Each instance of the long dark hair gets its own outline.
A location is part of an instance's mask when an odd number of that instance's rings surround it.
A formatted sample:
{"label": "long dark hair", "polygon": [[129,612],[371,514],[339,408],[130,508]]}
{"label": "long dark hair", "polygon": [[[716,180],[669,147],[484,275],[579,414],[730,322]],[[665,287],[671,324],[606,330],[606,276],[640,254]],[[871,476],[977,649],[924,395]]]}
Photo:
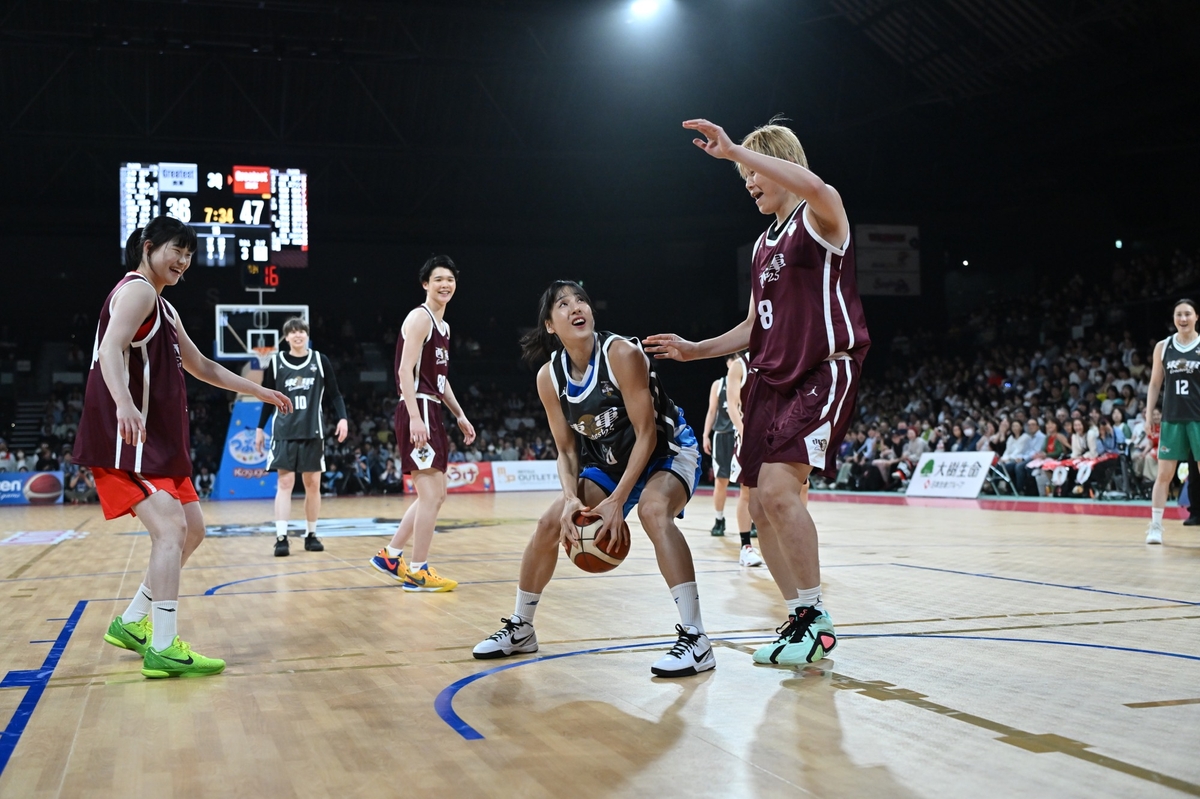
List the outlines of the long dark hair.
{"label": "long dark hair", "polygon": [[572,293],[594,310],[594,306],[584,287],[575,281],[563,280],[554,280],[540,297],[537,323],[533,328],[522,336],[520,342],[523,360],[532,368],[539,368],[561,344],[557,336],[546,330],[546,324],[551,318],[554,304],[564,290]]}
{"label": "long dark hair", "polygon": [[125,265],[129,271],[137,270],[142,260],[145,242],[151,242],[151,252],[169,243],[174,243],[194,253],[197,248],[197,236],[192,228],[179,220],[166,216],[158,216],[152,220],[143,228],[137,228],[129,235],[125,248]]}

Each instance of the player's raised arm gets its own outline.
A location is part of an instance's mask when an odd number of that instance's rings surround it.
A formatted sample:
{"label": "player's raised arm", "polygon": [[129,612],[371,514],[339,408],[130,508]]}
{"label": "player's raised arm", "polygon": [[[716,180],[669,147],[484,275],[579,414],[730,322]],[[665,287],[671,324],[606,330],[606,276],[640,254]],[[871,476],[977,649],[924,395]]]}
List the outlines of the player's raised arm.
{"label": "player's raised arm", "polygon": [[279,391],[268,389],[239,376],[212,360],[204,356],[190,339],[176,313],[176,328],[179,340],[181,358],[184,369],[198,379],[217,387],[253,396],[263,402],[272,404],[284,414],[292,412],[292,402],[286,395]]}
{"label": "player's raised arm", "polygon": [[733,142],[721,127],[703,118],[684,121],[683,127],[699,132],[704,138],[696,138],[692,142],[711,156],[736,162],[744,176],[748,176],[748,183],[757,175],[763,176],[806,201],[813,221],[822,237],[840,246],[849,233],[849,224],[842,200],[837,191],[805,166],[750,150]]}

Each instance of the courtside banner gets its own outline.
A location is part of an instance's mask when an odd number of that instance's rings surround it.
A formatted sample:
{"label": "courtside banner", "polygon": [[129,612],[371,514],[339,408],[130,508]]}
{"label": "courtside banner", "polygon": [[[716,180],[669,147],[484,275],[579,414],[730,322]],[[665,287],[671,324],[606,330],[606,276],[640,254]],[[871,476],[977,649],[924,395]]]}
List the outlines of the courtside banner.
{"label": "courtside banner", "polygon": [[262,453],[255,449],[255,433],[262,407],[261,401],[247,399],[236,402],[232,411],[220,465],[214,480],[214,487],[211,498],[215,500],[258,498],[273,498],[276,492],[277,474],[266,470],[274,417],[270,418],[265,429],[266,436]]}
{"label": "courtside banner", "polygon": [[552,460],[543,461],[496,461],[491,463],[495,488],[497,492],[554,490],[561,490],[556,461]]}
{"label": "courtside banner", "polygon": [[49,472],[0,472],[0,505],[28,505],[59,504],[63,503],[64,475],[60,470]]}
{"label": "courtside banner", "polygon": [[[492,464],[487,462],[452,462],[447,465],[446,475],[447,487],[447,493],[478,493],[489,492],[493,490]],[[411,476],[405,476],[404,481],[405,492],[411,494],[415,492]]]}
{"label": "courtside banner", "polygon": [[907,496],[973,498],[979,495],[984,481],[995,456],[992,452],[935,452],[922,455],[906,492]]}

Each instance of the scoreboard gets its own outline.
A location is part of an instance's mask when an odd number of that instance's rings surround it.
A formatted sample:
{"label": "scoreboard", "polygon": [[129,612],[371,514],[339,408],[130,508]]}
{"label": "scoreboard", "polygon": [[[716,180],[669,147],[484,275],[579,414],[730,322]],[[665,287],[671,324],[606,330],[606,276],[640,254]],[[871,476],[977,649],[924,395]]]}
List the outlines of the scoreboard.
{"label": "scoreboard", "polygon": [[120,212],[122,253],[129,234],[162,213],[190,225],[199,237],[192,265],[237,268],[247,289],[274,288],[280,284],[280,269],[308,267],[307,174],[300,170],[247,165],[220,166],[170,162],[151,163],[129,162],[120,165]]}

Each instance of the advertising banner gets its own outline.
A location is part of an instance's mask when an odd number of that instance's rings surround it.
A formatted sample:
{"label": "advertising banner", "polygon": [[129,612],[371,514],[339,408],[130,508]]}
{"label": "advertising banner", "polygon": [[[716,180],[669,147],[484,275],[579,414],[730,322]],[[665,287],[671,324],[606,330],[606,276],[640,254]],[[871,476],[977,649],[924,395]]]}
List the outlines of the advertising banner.
{"label": "advertising banner", "polygon": [[975,498],[979,495],[984,480],[995,457],[995,452],[935,452],[922,455],[906,491],[906,496]]}
{"label": "advertising banner", "polygon": [[919,228],[915,226],[859,224],[855,226],[856,262],[858,287],[860,295],[916,296],[921,294],[920,271]]}
{"label": "advertising banner", "polygon": [[267,453],[270,447],[273,417],[269,420],[265,429],[266,437],[262,453],[255,449],[255,433],[263,404],[256,400],[240,400],[234,404],[219,468],[214,480],[214,487],[211,498],[215,500],[258,498],[274,498],[276,491],[277,473],[266,471]]}
{"label": "advertising banner", "polygon": [[28,505],[61,504],[63,500],[64,476],[62,471],[47,472],[0,472],[0,505]]}
{"label": "advertising banner", "polygon": [[499,461],[491,463],[496,492],[561,490],[556,461],[547,459],[546,461]]}
{"label": "advertising banner", "polygon": [[[487,462],[460,462],[448,464],[446,473],[447,481],[447,493],[474,493],[491,492],[493,487],[492,464]],[[406,475],[404,479],[405,492],[411,494],[416,493],[411,477]]]}

